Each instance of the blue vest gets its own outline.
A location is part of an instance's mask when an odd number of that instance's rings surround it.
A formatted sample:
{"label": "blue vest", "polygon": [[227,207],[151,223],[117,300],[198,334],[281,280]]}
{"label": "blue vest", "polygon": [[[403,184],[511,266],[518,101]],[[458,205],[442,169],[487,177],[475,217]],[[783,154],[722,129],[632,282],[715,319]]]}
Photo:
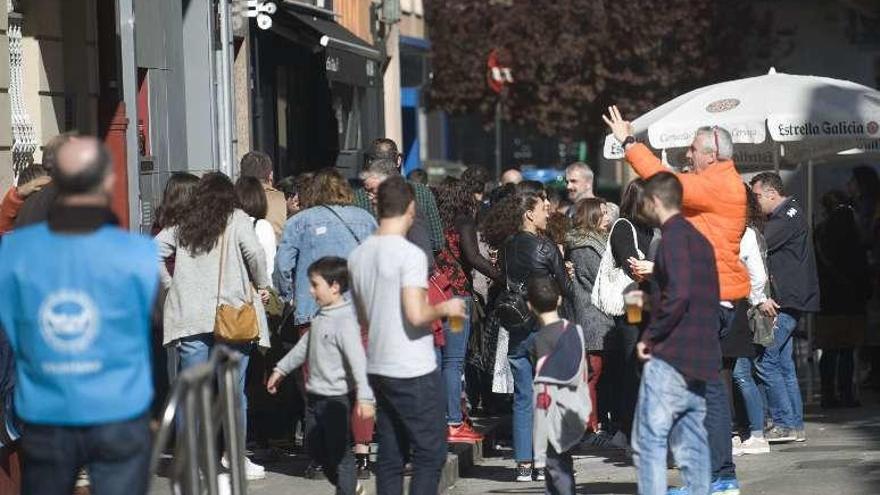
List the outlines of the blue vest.
{"label": "blue vest", "polygon": [[150,317],[158,286],[158,255],[153,241],[147,237],[131,234],[114,226],[106,226],[87,234],[52,233],[45,222],[7,234],[0,245],[0,320],[16,356],[15,408],[19,416],[28,422],[55,425],[91,425],[131,419],[146,412],[153,397],[150,352]]}

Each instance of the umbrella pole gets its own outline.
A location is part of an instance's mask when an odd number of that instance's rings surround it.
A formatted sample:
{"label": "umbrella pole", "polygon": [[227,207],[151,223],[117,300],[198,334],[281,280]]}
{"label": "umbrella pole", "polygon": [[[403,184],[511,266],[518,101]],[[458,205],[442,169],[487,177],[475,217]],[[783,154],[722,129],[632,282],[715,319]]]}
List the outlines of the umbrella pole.
{"label": "umbrella pole", "polygon": [[780,149],[778,144],[773,144],[773,158],[774,172],[779,175],[780,167]]}
{"label": "umbrella pole", "polygon": [[[808,362],[808,377],[806,385],[806,403],[814,403],[814,380],[816,368],[816,353],[813,346],[814,340],[814,327],[815,319],[813,313],[808,313],[805,322],[806,327],[808,351],[807,350]],[[812,243],[813,236],[815,201],[815,191],[814,168],[813,159],[807,161],[806,166],[807,198],[807,220],[809,239]]]}

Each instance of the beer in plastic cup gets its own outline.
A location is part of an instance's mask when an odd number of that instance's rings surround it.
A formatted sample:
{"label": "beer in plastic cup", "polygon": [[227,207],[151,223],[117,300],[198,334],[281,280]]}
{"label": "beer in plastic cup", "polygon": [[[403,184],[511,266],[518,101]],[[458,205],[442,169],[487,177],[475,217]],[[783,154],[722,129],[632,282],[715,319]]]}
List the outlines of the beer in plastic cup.
{"label": "beer in plastic cup", "polygon": [[458,333],[463,331],[464,327],[465,319],[469,317],[469,305],[467,299],[460,297],[456,298],[463,300],[465,304],[465,317],[449,317],[449,321],[450,331],[454,333]]}
{"label": "beer in plastic cup", "polygon": [[631,324],[637,324],[642,322],[642,314],[644,302],[644,293],[640,290],[634,290],[624,294],[624,299],[626,311],[627,322]]}

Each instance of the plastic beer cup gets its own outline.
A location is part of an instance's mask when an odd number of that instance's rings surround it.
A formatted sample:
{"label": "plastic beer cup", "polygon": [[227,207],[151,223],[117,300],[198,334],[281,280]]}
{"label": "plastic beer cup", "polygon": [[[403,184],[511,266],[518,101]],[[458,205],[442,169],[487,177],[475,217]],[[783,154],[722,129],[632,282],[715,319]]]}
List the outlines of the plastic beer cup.
{"label": "plastic beer cup", "polygon": [[624,301],[626,310],[627,322],[631,324],[637,324],[642,322],[642,313],[644,302],[644,293],[640,290],[634,290],[624,294]]}
{"label": "plastic beer cup", "polygon": [[465,313],[464,317],[450,317],[449,320],[450,331],[453,333],[458,333],[464,331],[465,319],[470,317],[470,313],[469,315],[470,310],[469,303],[467,299],[462,297],[456,297],[464,302],[465,306]]}

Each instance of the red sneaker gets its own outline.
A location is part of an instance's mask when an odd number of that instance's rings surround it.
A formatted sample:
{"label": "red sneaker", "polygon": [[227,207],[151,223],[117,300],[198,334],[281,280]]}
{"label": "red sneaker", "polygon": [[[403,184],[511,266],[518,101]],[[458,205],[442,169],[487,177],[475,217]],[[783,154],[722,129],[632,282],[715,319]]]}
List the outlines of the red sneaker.
{"label": "red sneaker", "polygon": [[483,435],[477,432],[469,425],[463,422],[461,425],[456,426],[448,425],[447,442],[452,443],[475,443],[483,440]]}

